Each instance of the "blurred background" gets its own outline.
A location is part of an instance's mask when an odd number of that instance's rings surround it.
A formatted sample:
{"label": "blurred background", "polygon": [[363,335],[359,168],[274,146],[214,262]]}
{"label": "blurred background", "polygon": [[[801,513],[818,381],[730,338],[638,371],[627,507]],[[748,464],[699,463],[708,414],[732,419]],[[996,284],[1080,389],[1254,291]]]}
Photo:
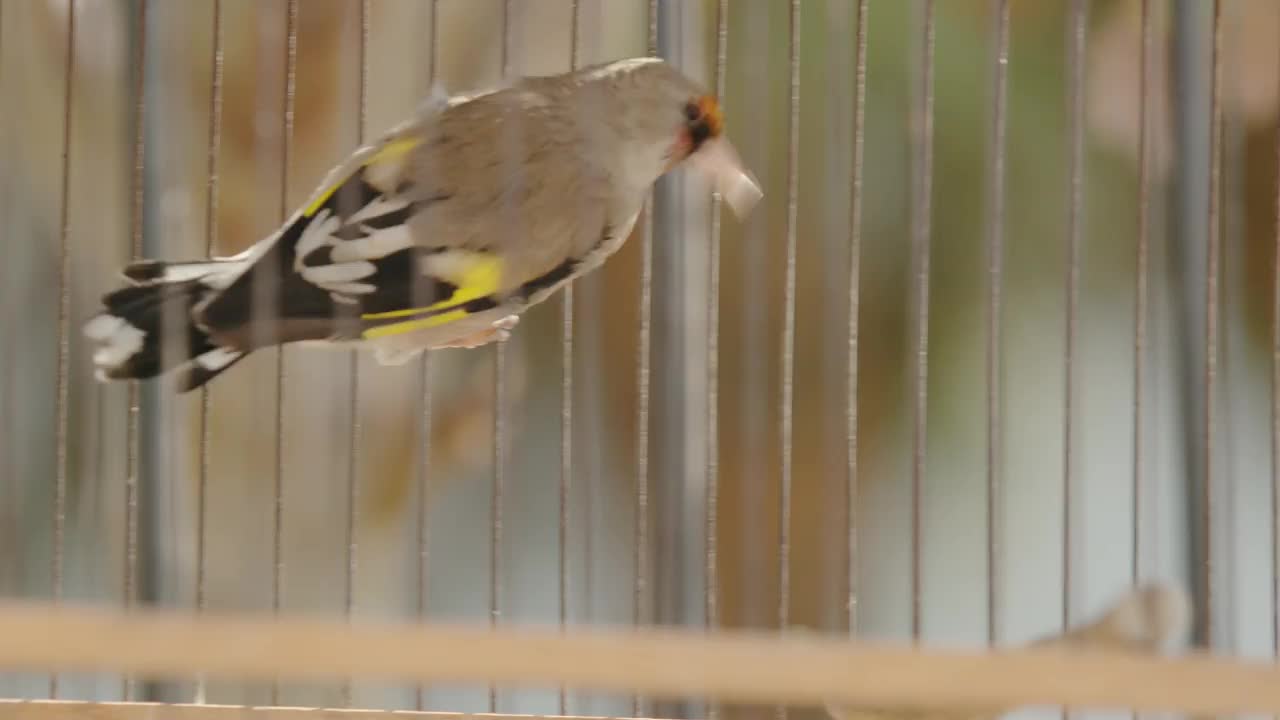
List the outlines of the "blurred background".
{"label": "blurred background", "polygon": [[[1152,0],[1148,298],[1144,352],[1135,357],[1142,3],[1137,0],[1011,0],[1010,5],[1000,326],[994,403],[988,403],[988,259],[999,3],[971,0],[936,3],[925,444],[915,464],[917,276],[911,238],[924,20],[921,2],[870,0],[856,336],[856,444],[848,432],[856,1],[801,0],[798,18],[799,154],[789,163],[792,8],[780,0],[371,0],[364,45],[359,0],[264,0],[74,0],[74,35],[69,34],[70,0],[0,0],[0,538],[0,591],[4,596],[235,610],[545,624],[568,623],[706,625],[734,628],[797,626],[880,639],[910,639],[917,596],[921,641],[954,647],[1020,643],[1095,613],[1137,579],[1182,583],[1210,613],[1196,635],[1223,653],[1273,654],[1275,565],[1272,419],[1279,5],[1265,0],[1223,2],[1221,248],[1213,425],[1205,432],[1206,251],[1210,224],[1210,3]],[[297,349],[258,353],[200,393],[95,383],[80,327],[128,258],[234,254],[272,230],[354,146],[407,117],[436,78],[455,93],[492,85],[503,77],[656,52],[714,87],[718,13],[725,10],[727,131],[765,188],[765,199],[744,224],[725,212],[719,238],[718,325],[711,325],[712,199],[702,181],[680,171],[657,185],[653,217],[604,268],[574,285],[569,459],[562,464],[562,298],[527,313],[505,350],[441,351],[402,367],[380,368],[370,355]],[[204,689],[207,702],[487,711],[485,687],[307,687],[215,684]],[[509,713],[633,714],[630,698],[525,690],[499,692],[496,709]],[[133,686],[109,676],[60,676],[59,698],[192,701],[193,683]],[[787,238],[796,239],[793,409],[784,413]],[[47,697],[49,677],[0,675],[0,697]],[[641,315],[646,231],[652,231],[651,315]],[[644,715],[701,716],[701,706],[645,703]],[[1072,214],[1071,146],[1080,130],[1079,214]],[[1068,348],[1068,279],[1078,277],[1074,340]],[[501,408],[502,471],[495,481],[495,407]],[[1083,54],[1072,63],[1073,22],[1083,22]],[[794,228],[788,224],[788,180],[798,182]],[[913,473],[919,473],[919,527],[912,522]],[[1073,125],[1072,87],[1081,92],[1080,126]],[[783,415],[792,423],[790,454],[783,445]],[[996,432],[989,464],[989,408]]]}

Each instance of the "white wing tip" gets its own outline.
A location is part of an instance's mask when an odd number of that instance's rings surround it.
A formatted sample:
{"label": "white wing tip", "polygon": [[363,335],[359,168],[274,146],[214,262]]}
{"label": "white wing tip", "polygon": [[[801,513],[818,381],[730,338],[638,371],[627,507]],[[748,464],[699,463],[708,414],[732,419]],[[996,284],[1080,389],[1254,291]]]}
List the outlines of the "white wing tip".
{"label": "white wing tip", "polygon": [[121,366],[145,347],[147,333],[120,317],[106,313],[96,316],[84,324],[82,331],[86,336],[100,345],[91,358],[96,367],[95,376],[101,379],[105,378],[107,370],[117,368]]}
{"label": "white wing tip", "polygon": [[92,340],[105,341],[113,335],[125,324],[124,320],[116,316],[104,313],[96,316],[86,322],[82,329],[83,334]]}

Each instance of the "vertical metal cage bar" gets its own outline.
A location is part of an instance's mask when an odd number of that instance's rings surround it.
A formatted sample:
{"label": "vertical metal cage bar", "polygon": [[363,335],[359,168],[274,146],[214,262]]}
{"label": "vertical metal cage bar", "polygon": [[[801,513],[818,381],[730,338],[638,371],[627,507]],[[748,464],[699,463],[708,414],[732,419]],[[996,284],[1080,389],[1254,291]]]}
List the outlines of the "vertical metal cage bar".
{"label": "vertical metal cage bar", "polygon": [[[781,454],[779,512],[779,588],[777,614],[779,628],[785,630],[790,622],[791,587],[792,503],[794,372],[797,255],[798,251],[797,220],[799,197],[800,93],[800,63],[801,31],[800,0],[791,0],[789,11],[789,43],[788,126],[786,240],[783,323],[780,351],[781,355],[780,440]],[[777,717],[783,720],[788,716],[786,707],[778,706]]]}
{"label": "vertical metal cage bar", "polygon": [[[286,378],[284,365],[285,347],[280,345],[276,352],[275,467],[274,510],[272,529],[273,537],[272,613],[278,614],[282,605],[284,563],[283,555],[283,520],[285,504],[284,481],[285,474],[284,419],[284,397]],[[288,193],[292,152],[296,86],[299,0],[287,0],[286,8],[285,79],[282,118],[280,194],[279,220],[283,222],[290,216]],[[270,704],[279,705],[279,682],[272,682],[270,692]]]}
{"label": "vertical metal cage bar", "polygon": [[[52,555],[51,564],[52,599],[55,604],[61,602],[63,591],[67,480],[67,451],[69,412],[68,407],[69,393],[70,275],[71,270],[70,247],[70,183],[76,27],[76,0],[68,0],[66,36],[62,146],[60,229],[59,252],[58,343],[56,350],[57,371],[55,392],[56,414],[55,443],[55,483],[53,505]],[[59,691],[59,674],[55,672],[50,675],[49,698],[57,699]]]}
{"label": "vertical metal cage bar", "polygon": [[914,162],[910,220],[913,263],[913,292],[915,307],[912,464],[911,477],[911,636],[916,639],[920,637],[922,626],[921,588],[922,572],[922,491],[925,472],[926,456],[930,259],[933,140],[935,0],[923,0],[920,5],[921,41],[918,84],[912,97],[911,140]]}
{"label": "vertical metal cage bar", "polygon": [[1206,255],[1202,233],[1207,229],[1209,125],[1206,103],[1209,70],[1200,59],[1207,46],[1205,21],[1201,13],[1207,5],[1196,0],[1174,0],[1168,89],[1172,98],[1172,119],[1177,165],[1169,209],[1169,232],[1173,250],[1169,259],[1170,271],[1175,274],[1173,295],[1177,347],[1169,361],[1176,367],[1176,413],[1182,469],[1181,502],[1185,509],[1179,519],[1188,534],[1186,568],[1196,610],[1193,627],[1193,645],[1206,645],[1206,628],[1202,622],[1205,599],[1201,568],[1206,550],[1201,537],[1200,478],[1204,465],[1203,399],[1204,357],[1204,266]]}
{"label": "vertical metal cage bar", "polygon": [[[11,349],[12,343],[8,343],[0,356],[0,366],[5,369],[0,381],[0,394],[8,403],[0,407],[0,502],[12,503],[13,481],[15,474],[12,461],[13,449],[13,421],[12,394],[15,386],[14,355]],[[0,291],[0,307],[4,312],[0,319],[6,329],[14,326],[10,309],[16,304],[12,301],[9,286],[13,283],[5,282],[4,289]],[[4,69],[4,5],[0,2],[0,97],[7,97]],[[0,185],[5,191],[0,194],[0,217],[9,219],[11,210],[11,201],[6,186]],[[0,121],[0,135],[9,132],[8,121]],[[1,157],[7,162],[8,156],[6,147]]]}
{"label": "vertical metal cage bar", "polygon": [[987,355],[986,359],[987,405],[987,488],[987,639],[990,646],[997,642],[1000,602],[1000,554],[1003,536],[1000,512],[1003,483],[1001,470],[1003,431],[1001,358],[1003,330],[1004,221],[1005,217],[1007,100],[1009,48],[1009,0],[994,0],[994,46],[992,73],[992,110],[988,164],[990,188],[987,224]]}
{"label": "vertical metal cage bar", "polygon": [[1135,585],[1142,577],[1142,517],[1145,507],[1145,494],[1143,490],[1145,420],[1143,410],[1146,391],[1146,371],[1149,300],[1149,265],[1151,222],[1151,172],[1153,148],[1151,133],[1151,116],[1153,22],[1152,0],[1142,0],[1141,15],[1141,48],[1140,61],[1138,230],[1135,269],[1134,380],[1133,415],[1133,484],[1132,537],[1133,553],[1131,573]]}
{"label": "vertical metal cage bar", "polygon": [[[497,342],[494,347],[495,355],[494,375],[493,460],[490,517],[491,521],[490,534],[489,617],[491,627],[496,627],[500,617],[502,584],[501,574],[503,526],[502,521],[502,503],[504,481],[504,462],[506,454],[506,427],[505,420],[507,391],[504,371],[506,350],[505,342]],[[498,712],[498,688],[492,683],[489,687],[488,706],[490,714]]]}
{"label": "vertical metal cage bar", "polygon": [[1276,149],[1276,201],[1273,250],[1272,293],[1271,421],[1271,515],[1270,522],[1272,557],[1272,574],[1270,608],[1273,657],[1280,658],[1280,115],[1278,115],[1275,135]]}
{"label": "vertical metal cage bar", "polygon": [[[568,622],[568,577],[569,507],[573,476],[573,400],[574,310],[575,306],[573,283],[569,283],[562,289],[561,304],[561,356],[562,360],[561,381],[561,421],[560,474],[558,490],[558,536],[557,540],[558,564],[558,621],[562,632]],[[580,0],[572,0],[570,7],[569,67],[571,71],[578,68],[580,61],[581,13]],[[559,714],[568,714],[566,689],[562,684],[558,689],[557,705]]]}
{"label": "vertical metal cage bar", "polygon": [[[706,629],[713,630],[719,627],[719,552],[718,535],[719,489],[719,351],[721,246],[723,199],[715,193],[711,200],[708,240],[708,274],[706,408],[706,444],[704,542],[704,608]],[[725,103],[728,42],[728,0],[718,0],[716,4],[714,90],[719,103]],[[708,719],[714,720],[720,716],[719,704],[709,698],[706,705]]]}
{"label": "vertical metal cage bar", "polygon": [[[419,429],[418,495],[416,509],[417,578],[416,597],[416,615],[418,620],[424,620],[427,615],[430,557],[429,550],[428,519],[430,496],[430,470],[433,426],[432,421],[432,353],[429,349],[423,351],[420,364]],[[430,47],[427,60],[427,93],[431,92],[437,79],[439,38],[438,27],[438,0],[429,0],[428,10]],[[425,709],[425,687],[420,684],[415,688],[414,709],[420,711]]]}
{"label": "vertical metal cage bar", "polygon": [[1066,292],[1066,319],[1064,359],[1064,387],[1062,541],[1063,582],[1062,587],[1062,625],[1065,630],[1070,624],[1072,607],[1073,553],[1075,515],[1073,506],[1076,494],[1076,467],[1074,454],[1076,415],[1076,356],[1078,340],[1078,317],[1080,262],[1080,247],[1083,221],[1084,103],[1083,84],[1088,0],[1074,0],[1070,6],[1067,27],[1067,108],[1068,112],[1067,147]]}
{"label": "vertical metal cage bar", "polygon": [[1271,280],[1273,284],[1271,302],[1271,356],[1270,379],[1271,386],[1270,427],[1271,476],[1270,537],[1272,557],[1269,607],[1273,658],[1280,657],[1280,117],[1273,138],[1276,143],[1277,184],[1273,191],[1275,195],[1275,208],[1273,214],[1273,262]]}
{"label": "vertical metal cage bar", "polygon": [[1270,608],[1273,657],[1280,658],[1280,115],[1278,115],[1275,135],[1276,149],[1276,200],[1273,251],[1272,291],[1271,424],[1271,511],[1270,523],[1272,558],[1272,574]]}
{"label": "vertical metal cage bar", "polygon": [[[133,125],[134,125],[132,178],[131,237],[131,259],[137,260],[143,257],[144,228],[145,220],[146,90],[147,0],[138,0],[136,34],[134,41]],[[129,458],[126,475],[125,529],[125,563],[123,569],[124,606],[130,609],[138,600],[138,586],[140,468],[138,460],[141,440],[140,422],[140,382],[131,379],[128,390],[128,420],[126,430],[127,453]],[[122,677],[122,696],[127,702],[136,698],[136,682],[132,675]]]}
{"label": "vertical metal cage bar", "polygon": [[[641,260],[637,339],[636,469],[634,552],[633,623],[638,626],[646,619],[645,606],[648,589],[649,537],[650,509],[649,438],[651,341],[653,241],[653,191],[647,193],[642,212]],[[646,46],[649,56],[658,56],[659,0],[648,0]],[[632,716],[640,716],[642,707],[641,697],[637,694],[632,696]]]}
{"label": "vertical metal cage bar", "polygon": [[[433,397],[432,392],[432,355],[429,350],[423,352],[420,366],[419,423],[419,459],[417,471],[418,494],[416,512],[417,575],[416,600],[416,617],[420,622],[426,619],[428,612],[430,553],[428,530],[428,517],[430,497],[430,471],[433,427],[432,420]],[[420,684],[415,689],[414,710],[421,711],[425,710],[426,696],[426,687]],[[432,1],[432,15],[435,15],[435,0]]]}
{"label": "vertical metal cage bar", "polygon": [[[358,542],[358,521],[361,492],[359,473],[361,427],[359,397],[359,351],[354,349],[349,352],[349,392],[348,403],[350,414],[348,466],[347,470],[348,500],[346,524],[346,560],[344,613],[349,621],[355,612],[355,589],[358,578],[359,565]],[[368,48],[370,29],[369,0],[359,0],[358,9],[359,36],[358,41],[358,111],[356,135],[356,147],[364,145],[367,125],[368,87]],[[344,682],[342,690],[342,699],[344,706],[351,706],[353,694],[352,679],[348,677]]]}
{"label": "vertical metal cage bar", "polygon": [[[0,368],[4,369],[0,377],[0,398],[5,399],[0,404],[0,507],[16,505],[16,474],[12,458],[15,452],[14,431],[15,424],[14,397],[16,382],[14,343],[6,343],[0,351]],[[13,283],[7,281],[7,276],[0,276],[6,279],[0,292],[0,325],[7,330],[16,326],[12,309],[17,304],[12,297],[11,287]],[[4,68],[4,4],[0,1],[0,99],[8,96],[8,90]],[[9,219],[12,205],[7,183],[0,183],[0,218]],[[0,138],[9,133],[9,120],[0,117]],[[0,162],[8,162],[8,147],[0,144]]]}
{"label": "vertical metal cage bar", "polygon": [[[210,86],[210,111],[207,147],[206,227],[205,253],[212,258],[214,253],[218,230],[219,156],[221,145],[224,67],[222,0],[213,0],[211,21],[213,29]],[[200,388],[199,426],[199,468],[197,482],[195,520],[195,574],[194,605],[198,613],[206,610],[207,554],[207,506],[211,434],[210,411],[210,389],[206,386]],[[194,689],[194,703],[204,703],[206,694],[205,677],[199,676]]]}
{"label": "vertical metal cage bar", "polygon": [[[501,611],[502,577],[503,507],[507,439],[506,434],[507,390],[505,373],[507,349],[505,340],[494,343],[493,460],[491,511],[489,614],[491,627],[497,625]],[[500,68],[501,76],[504,80],[510,77],[512,72],[511,47],[512,21],[512,0],[504,0],[501,13]],[[490,713],[498,712],[498,686],[492,683],[489,687],[488,708]]]}
{"label": "vertical metal cage bar", "polygon": [[847,372],[846,379],[846,489],[845,518],[847,538],[846,549],[846,623],[850,634],[857,634],[858,560],[857,506],[859,486],[858,446],[859,354],[861,274],[866,92],[867,86],[867,50],[868,0],[857,0],[854,48],[854,89],[852,115],[852,148],[849,235]]}
{"label": "vertical metal cage bar", "polygon": [[[601,475],[600,469],[602,453],[599,446],[600,428],[595,426],[600,422],[597,372],[583,373],[579,380],[585,404],[584,436],[588,441],[579,445],[585,458],[584,468],[579,471],[586,476],[580,485],[581,519],[581,539],[580,590],[577,594],[582,604],[579,622],[591,623],[594,617],[596,542],[595,544],[597,484]],[[565,286],[574,290],[574,296],[584,296],[586,301],[576,303],[583,311],[582,334],[588,339],[578,344],[588,368],[598,368],[599,332],[601,325],[592,302],[592,293],[576,281]],[[581,40],[593,39],[602,28],[601,4],[592,2],[579,7],[579,14],[588,19],[593,32]],[[577,695],[583,707],[582,713],[593,704],[596,698],[584,692]]]}
{"label": "vertical metal cage bar", "polygon": [[1216,419],[1219,300],[1218,282],[1221,251],[1221,195],[1223,116],[1221,91],[1222,81],[1222,6],[1220,0],[1212,0],[1210,100],[1210,158],[1207,213],[1208,219],[1205,275],[1204,398],[1204,461],[1199,523],[1201,527],[1203,547],[1200,583],[1203,589],[1202,617],[1204,642],[1211,648],[1214,642],[1213,628],[1214,594],[1213,581],[1213,552],[1215,544],[1211,535],[1213,511],[1215,505],[1213,464],[1215,460],[1214,432]]}

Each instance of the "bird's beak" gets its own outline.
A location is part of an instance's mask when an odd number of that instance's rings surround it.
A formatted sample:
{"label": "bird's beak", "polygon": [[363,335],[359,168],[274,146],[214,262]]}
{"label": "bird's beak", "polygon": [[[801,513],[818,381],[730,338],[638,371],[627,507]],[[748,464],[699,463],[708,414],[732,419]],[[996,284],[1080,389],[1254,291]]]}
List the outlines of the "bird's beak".
{"label": "bird's beak", "polygon": [[726,137],[722,135],[706,141],[689,159],[693,166],[713,183],[713,188],[728,204],[736,217],[743,220],[763,196],[759,183],[752,173],[745,167],[735,149]]}

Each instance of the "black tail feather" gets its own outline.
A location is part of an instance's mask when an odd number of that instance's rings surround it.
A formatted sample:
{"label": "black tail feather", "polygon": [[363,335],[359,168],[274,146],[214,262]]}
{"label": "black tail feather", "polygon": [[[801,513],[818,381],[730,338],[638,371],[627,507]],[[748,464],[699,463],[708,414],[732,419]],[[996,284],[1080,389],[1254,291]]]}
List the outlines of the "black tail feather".
{"label": "black tail feather", "polygon": [[202,356],[198,356],[183,366],[178,372],[176,378],[176,388],[178,393],[184,393],[202,387],[216,377],[232,367],[245,357],[249,353],[222,351],[215,350]]}
{"label": "black tail feather", "polygon": [[244,355],[220,347],[193,322],[192,309],[212,290],[196,279],[125,286],[105,294],[102,299],[104,310],[85,324],[85,333],[99,345],[94,357],[96,373],[101,380],[149,379],[179,368],[184,369],[179,380],[183,392],[199,387],[239,360]]}

